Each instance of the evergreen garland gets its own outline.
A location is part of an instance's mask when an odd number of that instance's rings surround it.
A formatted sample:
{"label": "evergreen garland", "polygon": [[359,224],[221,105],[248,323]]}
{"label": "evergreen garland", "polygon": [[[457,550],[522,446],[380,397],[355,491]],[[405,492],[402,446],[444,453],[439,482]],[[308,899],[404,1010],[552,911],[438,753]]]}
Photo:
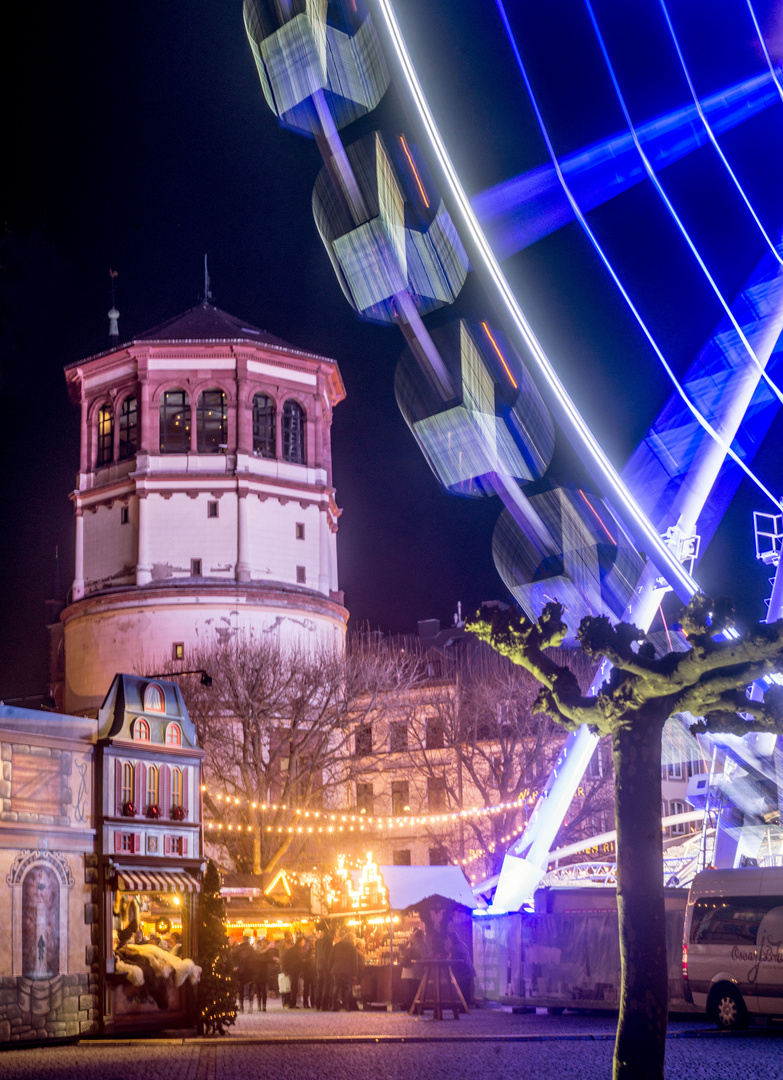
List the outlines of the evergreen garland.
{"label": "evergreen garland", "polygon": [[227,1028],[235,1023],[237,1012],[236,1004],[237,990],[229,944],[225,929],[225,915],[223,902],[220,892],[220,875],[214,862],[209,860],[199,899],[199,925],[198,929],[199,957],[202,973],[198,988],[199,1012],[199,1035],[225,1035]]}

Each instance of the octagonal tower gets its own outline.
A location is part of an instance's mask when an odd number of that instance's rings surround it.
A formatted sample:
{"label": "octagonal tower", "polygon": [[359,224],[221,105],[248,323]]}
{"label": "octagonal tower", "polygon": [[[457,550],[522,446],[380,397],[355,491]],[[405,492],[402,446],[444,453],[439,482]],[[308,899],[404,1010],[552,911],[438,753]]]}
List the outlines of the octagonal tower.
{"label": "octagonal tower", "polygon": [[243,631],[279,633],[283,642],[342,647],[348,615],[337,583],[336,534],[339,514],[332,482],[330,433],[333,407],[346,396],[336,361],[297,349],[205,302],[130,341],[65,368],[71,399],[81,407],[81,461],[73,500],[76,518],[75,572],[70,602],[62,614],[65,662],[63,705],[68,712],[95,712],[117,671],[136,671],[171,658],[186,665],[194,647]]}

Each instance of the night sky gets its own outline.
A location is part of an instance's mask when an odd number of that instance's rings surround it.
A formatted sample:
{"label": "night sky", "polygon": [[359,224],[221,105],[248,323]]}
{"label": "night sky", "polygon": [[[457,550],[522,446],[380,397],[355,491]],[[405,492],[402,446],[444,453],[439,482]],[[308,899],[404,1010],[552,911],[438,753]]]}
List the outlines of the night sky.
{"label": "night sky", "polygon": [[[352,623],[409,633],[421,617],[450,621],[459,600],[469,613],[484,599],[508,597],[491,559],[491,538],[500,502],[450,497],[441,491],[396,409],[392,373],[404,343],[397,329],[361,322],[347,305],[317,234],[309,204],[320,161],[314,142],[279,127],[263,98],[242,22],[241,0],[85,1],[18,6],[15,30],[4,35],[3,151],[6,163],[0,290],[3,527],[0,531],[0,697],[40,693],[46,678],[45,600],[52,591],[55,547],[59,544],[64,592],[73,577],[73,518],[68,498],[78,465],[78,412],[67,399],[62,366],[108,347],[109,267],[115,269],[121,340],[127,340],[200,301],[206,251],[216,305],[305,349],[336,357],[348,391],[333,425],[334,475],[340,507],[339,568]],[[581,410],[616,465],[620,468],[670,393],[671,386],[575,222],[507,261],[505,269],[530,320]],[[397,0],[399,15],[446,142],[470,195],[549,160],[492,0]],[[644,182],[590,216],[677,371],[683,373],[722,315],[650,185]],[[581,0],[558,0],[547,5],[507,4],[560,155],[624,129]],[[732,298],[764,250],[708,147],[661,173],[728,297]],[[636,121],[641,122],[690,101],[655,0],[598,0],[595,6]],[[744,0],[671,0],[698,90],[704,96],[765,69]],[[769,510],[761,495],[745,481],[696,575],[706,592],[732,594],[747,622],[763,618],[769,571],[754,561],[752,510]],[[782,225],[783,105],[777,105],[725,136],[722,142],[766,227],[777,237]],[[348,139],[378,127],[417,138],[402,95],[393,85],[376,111],[345,134]],[[782,491],[779,420],[756,457],[755,469],[773,491]],[[780,59],[783,25],[773,0],[759,0],[756,8],[774,58]],[[470,317],[498,318],[472,273],[456,308]],[[567,469],[570,454],[561,437],[557,460]]]}

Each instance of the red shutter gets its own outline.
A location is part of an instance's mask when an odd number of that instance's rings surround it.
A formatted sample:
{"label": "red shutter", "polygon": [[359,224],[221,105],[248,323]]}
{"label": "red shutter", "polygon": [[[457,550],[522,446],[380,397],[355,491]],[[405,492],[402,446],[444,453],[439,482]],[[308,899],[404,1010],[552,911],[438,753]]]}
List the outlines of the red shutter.
{"label": "red shutter", "polygon": [[171,849],[172,845],[170,836],[167,834],[164,838],[164,855],[171,855]]}
{"label": "red shutter", "polygon": [[185,818],[187,818],[188,812],[188,786],[190,770],[187,768],[182,768],[182,804],[185,814]]}
{"label": "red shutter", "polygon": [[141,833],[135,833],[133,837],[133,849],[136,854],[140,853],[141,849]]}
{"label": "red shutter", "polygon": [[160,770],[160,797],[161,813],[163,817],[170,817],[171,806],[170,793],[170,768],[166,765],[161,765]]}
{"label": "red shutter", "polygon": [[116,758],[115,769],[116,782],[115,789],[115,816],[119,816],[121,814],[122,806],[122,762]]}
{"label": "red shutter", "polygon": [[114,835],[115,849],[115,853],[122,851],[122,831],[115,831]]}
{"label": "red shutter", "polygon": [[182,837],[182,855],[187,857],[188,853],[188,837]]}

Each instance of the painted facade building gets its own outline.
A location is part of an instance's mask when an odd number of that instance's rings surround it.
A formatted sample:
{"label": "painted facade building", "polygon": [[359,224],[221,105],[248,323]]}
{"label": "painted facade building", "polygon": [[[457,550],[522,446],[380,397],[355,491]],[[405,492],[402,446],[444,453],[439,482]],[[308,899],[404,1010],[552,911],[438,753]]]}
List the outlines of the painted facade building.
{"label": "painted facade building", "polygon": [[178,687],[174,683],[117,675],[96,719],[0,706],[0,878],[7,886],[5,902],[0,903],[0,1044],[73,1038],[91,1034],[194,1026],[196,1015],[196,904],[203,859],[201,835],[201,752]]}
{"label": "painted facade building", "polygon": [[277,631],[284,642],[342,648],[347,618],[337,580],[336,535],[339,513],[333,488],[330,437],[333,408],[346,395],[335,361],[298,349],[204,302],[137,338],[65,368],[71,400],[81,408],[81,458],[73,499],[76,521],[75,573],[69,603],[61,615],[64,661],[52,688],[59,705],[68,713],[95,713],[115,671],[160,669],[167,660],[187,662],[188,652],[231,634]]}

